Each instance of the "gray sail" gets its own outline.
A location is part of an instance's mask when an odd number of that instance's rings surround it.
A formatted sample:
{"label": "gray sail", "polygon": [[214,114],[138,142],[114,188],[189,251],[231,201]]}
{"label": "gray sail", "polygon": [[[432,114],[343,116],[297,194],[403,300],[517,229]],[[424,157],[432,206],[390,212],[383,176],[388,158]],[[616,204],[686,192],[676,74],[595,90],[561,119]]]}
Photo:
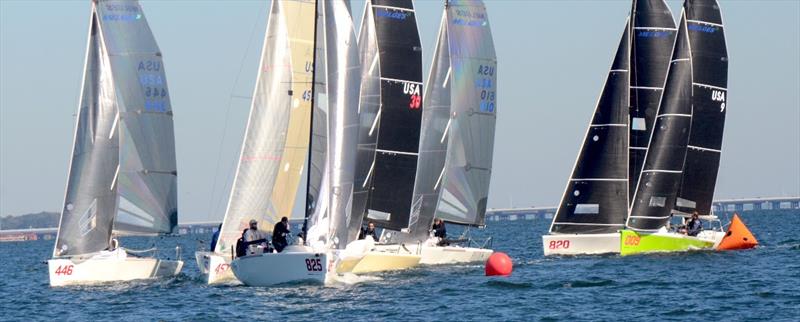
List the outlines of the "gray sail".
{"label": "gray sail", "polygon": [[450,124],[451,84],[449,75],[451,66],[447,25],[447,13],[446,8],[441,20],[430,72],[423,97],[423,108],[419,150],[419,158],[414,190],[414,206],[412,210],[409,229],[407,233],[395,233],[391,239],[396,242],[413,241],[425,241],[429,236],[429,231],[435,215],[447,153],[447,131]]}
{"label": "gray sail", "polygon": [[566,188],[550,228],[550,233],[578,233],[583,234],[612,233],[624,228],[628,207],[628,123],[629,91],[630,29],[627,23],[616,52],[615,56],[596,106]]}
{"label": "gray sail", "polygon": [[675,205],[684,165],[692,120],[692,114],[694,99],[692,48],[689,40],[685,12],[681,17],[679,28],[664,90],[656,117],[651,138],[640,177],[633,198],[633,203],[625,226],[638,231],[656,231],[663,227],[669,219],[673,206]]}
{"label": "gray sail", "polygon": [[[311,179],[313,184],[319,183],[319,196],[313,203],[312,214],[309,219],[309,241],[312,245],[322,242],[329,248],[344,248],[348,241],[348,229],[352,203],[358,128],[358,102],[361,72],[352,18],[347,5],[344,0],[323,1],[321,2],[322,23],[323,29],[318,29],[318,42],[324,42],[324,51],[318,51],[318,59],[325,59],[325,74],[315,67],[315,75],[326,75],[324,86],[316,87],[324,87],[327,94],[327,106],[319,108],[326,114],[327,131],[325,161],[321,177]],[[319,116],[315,113],[314,118],[312,146],[312,167],[315,161],[314,154],[320,154],[315,141],[321,141],[317,134],[320,127],[316,125]],[[322,101],[323,95],[318,95],[314,98]]]}
{"label": "gray sail", "polygon": [[693,73],[693,97],[692,124],[681,184],[676,201],[675,210],[685,213],[698,212],[702,215],[710,215],[722,149],[722,143],[727,101],[728,56],[722,16],[718,2],[713,0],[692,0],[685,3],[688,35],[691,46]]}
{"label": "gray sail", "polygon": [[103,20],[101,29],[108,52],[119,104],[119,168],[117,182],[119,198],[117,214],[114,223],[114,232],[119,235],[171,233],[177,226],[177,177],[172,108],[170,102],[162,55],[137,1],[118,0],[114,1],[100,1],[97,6],[98,16]]}
{"label": "gray sail", "polygon": [[497,105],[496,97],[497,61],[487,14],[482,1],[476,0],[448,1],[446,11],[450,61],[450,68],[445,81],[450,89],[451,101],[450,107],[451,118],[445,134],[448,138],[448,149],[444,171],[440,182],[441,188],[436,215],[446,221],[455,223],[480,226],[484,224],[491,173]]}
{"label": "gray sail", "polygon": [[114,182],[119,160],[118,134],[115,130],[118,110],[117,98],[108,55],[100,30],[100,24],[95,3],[92,7],[81,97],[79,105],[67,186],[56,243],[53,256],[64,256],[93,253],[107,248],[110,240],[117,201],[117,186]]}

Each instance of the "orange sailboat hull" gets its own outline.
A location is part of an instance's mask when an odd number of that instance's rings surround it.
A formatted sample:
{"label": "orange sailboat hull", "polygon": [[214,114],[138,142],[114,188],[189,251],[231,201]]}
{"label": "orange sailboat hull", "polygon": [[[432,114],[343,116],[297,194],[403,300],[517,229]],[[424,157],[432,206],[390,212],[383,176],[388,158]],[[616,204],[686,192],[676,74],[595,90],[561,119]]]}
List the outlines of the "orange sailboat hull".
{"label": "orange sailboat hull", "polygon": [[738,215],[734,214],[732,221],[725,236],[717,247],[717,250],[735,250],[752,248],[758,245],[758,241],[743,222],[741,220]]}

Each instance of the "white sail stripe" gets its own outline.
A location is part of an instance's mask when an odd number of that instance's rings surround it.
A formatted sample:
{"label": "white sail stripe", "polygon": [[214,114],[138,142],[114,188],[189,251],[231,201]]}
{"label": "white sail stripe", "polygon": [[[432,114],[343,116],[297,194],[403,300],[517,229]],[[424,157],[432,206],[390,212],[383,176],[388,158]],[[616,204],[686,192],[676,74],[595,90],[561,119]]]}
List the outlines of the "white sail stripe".
{"label": "white sail stripe", "polygon": [[721,24],[715,23],[699,20],[694,20],[688,19],[686,20],[687,22],[703,24],[724,28],[725,27]]}
{"label": "white sail stripe", "polygon": [[403,80],[391,78],[383,77],[379,78],[382,80],[383,80],[399,82],[407,83],[411,83],[415,84],[422,85],[422,82],[413,81],[409,80]]}
{"label": "white sail stripe", "polygon": [[714,89],[720,90],[727,91],[727,88],[720,87],[712,85],[704,84],[695,82],[691,83],[696,86],[705,87],[709,88]]}
{"label": "white sail stripe", "polygon": [[670,216],[655,217],[643,216],[636,216],[632,215],[628,217],[630,218],[634,218],[649,219],[666,219],[672,217]]}
{"label": "white sail stripe", "polygon": [[449,81],[449,80],[451,73],[452,67],[449,67],[444,80],[443,83],[442,87],[446,88]]}
{"label": "white sail stripe", "polygon": [[660,30],[675,31],[678,29],[676,28],[659,27],[655,27],[637,26],[639,27],[634,27],[634,30]]}
{"label": "white sail stripe", "polygon": [[674,116],[675,117],[689,117],[693,116],[690,114],[686,114],[670,113],[664,113],[666,114],[661,114],[657,116],[657,118]]}
{"label": "white sail stripe", "polygon": [[397,10],[409,12],[414,12],[414,10],[412,9],[398,7],[383,5],[372,5],[373,8],[380,8]]}
{"label": "white sail stripe", "polygon": [[705,151],[720,153],[722,152],[721,150],[708,148],[701,147],[697,146],[690,145],[686,146],[691,149],[693,149]]}
{"label": "white sail stripe", "polygon": [[622,181],[626,182],[629,180],[626,178],[571,178],[570,181]]}
{"label": "white sail stripe", "polygon": [[670,61],[672,62],[686,61],[690,61],[690,58],[677,58],[679,59],[674,59]]}
{"label": "white sail stripe", "polygon": [[608,72],[628,72],[628,70],[626,69],[613,69]]}
{"label": "white sail stripe", "polygon": [[368,74],[372,75],[377,65],[378,61],[379,55],[375,55],[373,60],[370,66]]}
{"label": "white sail stripe", "polygon": [[382,110],[382,104],[381,104],[372,125],[368,134],[368,136],[372,136],[380,118]]}
{"label": "white sail stripe", "polygon": [[557,225],[575,225],[594,226],[614,226],[623,227],[626,225],[622,224],[611,224],[591,223],[586,223],[566,222],[555,222],[552,224]]}
{"label": "white sail stripe", "polygon": [[[108,139],[111,140],[116,131],[117,126],[119,121],[119,110],[117,110],[117,112],[113,122],[112,127],[109,133]],[[95,136],[92,136],[92,140],[94,137]]]}
{"label": "white sail stripe", "polygon": [[446,167],[443,167],[441,172],[440,173],[439,177],[438,177],[433,189],[435,190],[439,187],[439,183],[440,184],[444,174],[445,174]]}
{"label": "white sail stripe", "polygon": [[663,87],[655,87],[637,86],[630,86],[630,88],[635,89],[641,89],[658,90],[663,90]]}
{"label": "white sail stripe", "polygon": [[373,172],[375,164],[375,160],[373,160],[373,161],[366,177],[362,184],[362,188],[364,188],[366,187]]}
{"label": "white sail stripe", "polygon": [[451,126],[452,118],[451,118],[449,119],[448,120],[448,124],[447,122],[446,127],[440,140],[440,143],[444,143],[445,140],[449,132],[450,126]]}
{"label": "white sail stripe", "polygon": [[662,173],[675,173],[679,174],[682,173],[682,170],[671,170],[653,169],[650,169],[646,170],[642,170],[642,172]]}
{"label": "white sail stripe", "polygon": [[398,151],[389,150],[379,149],[374,150],[377,152],[389,153],[396,154],[409,155],[416,156],[419,154],[417,153],[408,152]]}
{"label": "white sail stripe", "polygon": [[647,147],[638,147],[630,146],[629,149],[643,150],[647,150]]}
{"label": "white sail stripe", "polygon": [[118,164],[116,168],[116,170],[111,184],[109,190],[113,190],[115,186],[119,175],[120,165]]}
{"label": "white sail stripe", "polygon": [[590,127],[601,127],[605,126],[616,127],[627,127],[627,124],[590,124]]}

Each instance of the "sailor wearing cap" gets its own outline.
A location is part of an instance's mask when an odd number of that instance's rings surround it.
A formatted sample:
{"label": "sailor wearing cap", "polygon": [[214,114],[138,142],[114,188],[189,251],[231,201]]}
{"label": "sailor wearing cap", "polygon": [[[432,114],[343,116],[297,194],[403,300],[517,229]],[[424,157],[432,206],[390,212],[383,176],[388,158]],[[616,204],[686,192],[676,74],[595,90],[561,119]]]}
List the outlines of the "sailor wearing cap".
{"label": "sailor wearing cap", "polygon": [[261,254],[263,251],[258,248],[259,245],[266,247],[266,234],[258,230],[257,222],[254,218],[249,221],[249,229],[246,230],[244,234],[244,241],[248,243],[248,254],[250,255]]}

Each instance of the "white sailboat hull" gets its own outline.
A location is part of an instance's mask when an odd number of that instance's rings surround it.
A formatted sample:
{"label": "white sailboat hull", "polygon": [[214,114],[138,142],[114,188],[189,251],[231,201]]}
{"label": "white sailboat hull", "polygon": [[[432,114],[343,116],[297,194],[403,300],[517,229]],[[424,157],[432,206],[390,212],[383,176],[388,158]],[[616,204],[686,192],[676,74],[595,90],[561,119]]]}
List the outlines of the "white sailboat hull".
{"label": "white sailboat hull", "polygon": [[393,245],[381,248],[376,247],[377,245],[372,238],[367,238],[349,243],[345,249],[338,253],[339,259],[336,264],[336,273],[372,273],[407,269],[418,265],[422,257],[415,252],[405,249],[398,245]]}
{"label": "white sailboat hull", "polygon": [[471,263],[485,263],[494,251],[490,249],[454,246],[438,246],[428,243],[423,245],[417,244],[391,245],[376,245],[376,249],[380,251],[393,251],[401,253],[413,254],[417,254],[421,257],[419,264],[426,265],[441,265]]}
{"label": "white sailboat hull", "polygon": [[50,286],[61,286],[90,284],[160,278],[176,276],[182,269],[183,261],[171,260],[162,260],[154,258],[137,258],[128,257],[124,258],[92,258],[80,261],[69,259],[54,259],[48,260]]}
{"label": "white sailboat hull", "polygon": [[542,236],[544,256],[557,255],[585,255],[608,254],[620,254],[620,233],[616,233],[600,234],[550,234]]}
{"label": "white sailboat hull", "polygon": [[236,258],[230,263],[234,276],[244,284],[250,286],[269,286],[288,283],[307,282],[324,284],[329,270],[328,254],[316,252],[305,246],[292,245],[288,247],[281,253],[268,253]]}
{"label": "white sailboat hull", "polygon": [[212,252],[196,252],[195,255],[196,261],[201,273],[207,277],[207,283],[210,285],[215,284],[238,283],[239,281],[234,275],[230,265],[232,260],[229,256],[225,256]]}

